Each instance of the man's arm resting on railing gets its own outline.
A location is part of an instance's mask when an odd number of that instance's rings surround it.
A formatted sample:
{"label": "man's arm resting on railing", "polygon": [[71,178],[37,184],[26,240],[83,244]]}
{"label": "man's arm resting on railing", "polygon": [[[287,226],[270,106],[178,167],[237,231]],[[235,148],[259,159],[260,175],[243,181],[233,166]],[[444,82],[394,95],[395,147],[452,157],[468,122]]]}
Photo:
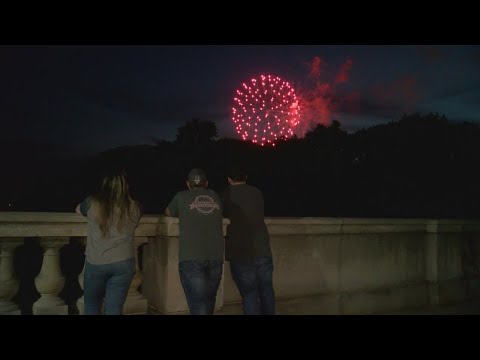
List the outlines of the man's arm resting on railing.
{"label": "man's arm resting on railing", "polygon": [[175,195],[171,202],[168,205],[165,210],[165,215],[169,217],[178,217],[178,195],[179,194]]}

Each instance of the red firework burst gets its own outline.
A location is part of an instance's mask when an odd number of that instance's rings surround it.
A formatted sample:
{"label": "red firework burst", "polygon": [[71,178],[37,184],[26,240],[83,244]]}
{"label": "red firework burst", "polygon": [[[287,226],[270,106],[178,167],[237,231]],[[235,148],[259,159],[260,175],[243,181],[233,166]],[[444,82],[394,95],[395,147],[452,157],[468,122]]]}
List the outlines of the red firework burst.
{"label": "red firework burst", "polygon": [[241,88],[237,90],[232,111],[233,115],[232,119],[235,125],[237,132],[243,140],[249,140],[256,144],[275,146],[275,142],[281,139],[286,139],[294,135],[294,129],[299,123],[300,119],[298,101],[294,90],[288,82],[284,81],[278,76],[267,75],[267,76],[262,75],[257,78],[252,78],[249,83],[243,83]]}

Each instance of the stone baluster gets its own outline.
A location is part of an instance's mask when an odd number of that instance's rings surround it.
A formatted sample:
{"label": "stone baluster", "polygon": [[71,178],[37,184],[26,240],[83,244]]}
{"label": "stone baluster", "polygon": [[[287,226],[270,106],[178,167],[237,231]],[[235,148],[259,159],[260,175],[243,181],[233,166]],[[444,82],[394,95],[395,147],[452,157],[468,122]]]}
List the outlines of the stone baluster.
{"label": "stone baluster", "polygon": [[39,244],[44,248],[43,261],[40,273],[35,279],[35,284],[37,289],[41,296],[33,305],[33,315],[68,315],[68,307],[58,295],[65,285],[65,278],[61,272],[60,265],[60,256],[59,249],[69,242],[69,237],[42,237]]}
{"label": "stone baluster", "polygon": [[139,248],[142,244],[148,243],[148,237],[135,237],[134,244],[135,252],[135,256],[136,272],[130,286],[124,306],[123,311],[124,315],[142,314],[146,314],[148,307],[147,299],[137,290],[142,282],[143,276],[139,266],[138,256]]}
{"label": "stone baluster", "polygon": [[0,315],[20,315],[21,312],[17,304],[10,300],[17,294],[19,286],[19,281],[14,272],[14,266],[13,262],[14,258],[14,252],[15,248],[23,243],[23,238],[4,238],[0,240]]}
{"label": "stone baluster", "polygon": [[[84,315],[84,298],[83,293],[82,295],[77,301],[77,308],[79,312],[79,315]],[[82,272],[79,274],[78,278],[79,284],[82,290],[84,290],[84,281],[85,265],[85,261]],[[79,241],[85,248],[87,239],[86,237],[82,237]]]}

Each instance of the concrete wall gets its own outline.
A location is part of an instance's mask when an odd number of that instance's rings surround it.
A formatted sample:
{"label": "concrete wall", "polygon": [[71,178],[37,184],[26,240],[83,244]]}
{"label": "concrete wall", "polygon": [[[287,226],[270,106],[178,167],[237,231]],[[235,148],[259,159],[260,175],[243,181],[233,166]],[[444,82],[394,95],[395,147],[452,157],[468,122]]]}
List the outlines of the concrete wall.
{"label": "concrete wall", "polygon": [[[307,218],[299,219],[266,219],[270,234],[274,263],[274,284],[277,300],[289,302],[295,307],[295,299],[311,297],[316,313],[333,314],[363,314],[395,310],[410,307],[459,302],[475,294],[475,289],[480,289],[477,276],[473,276],[470,282],[466,280],[463,267],[465,242],[478,247],[478,229],[475,222],[443,220],[349,219],[327,219]],[[170,221],[161,235],[147,246],[144,282],[144,294],[149,300],[153,308],[162,313],[185,312],[187,308],[178,276],[177,264],[178,258],[178,227]],[[241,302],[240,296],[230,274],[229,262],[225,263],[223,287],[219,290],[217,305]]]}

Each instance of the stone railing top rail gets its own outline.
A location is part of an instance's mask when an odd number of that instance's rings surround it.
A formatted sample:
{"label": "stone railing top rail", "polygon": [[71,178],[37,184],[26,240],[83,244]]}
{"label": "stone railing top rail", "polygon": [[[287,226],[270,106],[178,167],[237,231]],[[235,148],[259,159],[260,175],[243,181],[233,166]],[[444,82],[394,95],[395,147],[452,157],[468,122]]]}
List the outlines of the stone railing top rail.
{"label": "stone railing top rail", "polygon": [[[400,233],[407,232],[426,233],[473,231],[480,231],[480,221],[475,220],[427,219],[393,219],[371,218],[323,218],[305,217],[301,218],[285,217],[278,217],[265,219],[271,235],[347,234],[352,233]],[[23,237],[58,237],[81,237],[86,236],[86,220],[83,216],[73,213],[33,212],[0,212],[0,238]],[[178,236],[178,219],[159,215],[146,214],[142,218],[135,234],[137,236]],[[228,219],[224,219],[224,231],[229,222]]]}

